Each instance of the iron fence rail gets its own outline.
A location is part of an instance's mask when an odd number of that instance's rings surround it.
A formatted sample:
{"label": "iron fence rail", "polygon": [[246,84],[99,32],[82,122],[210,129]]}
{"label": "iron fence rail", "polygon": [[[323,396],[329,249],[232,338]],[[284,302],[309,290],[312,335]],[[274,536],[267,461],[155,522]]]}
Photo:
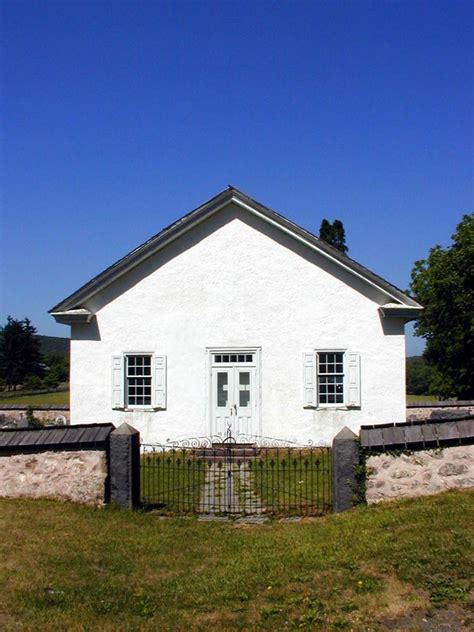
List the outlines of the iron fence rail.
{"label": "iron fence rail", "polygon": [[258,447],[254,445],[224,442],[203,447],[174,447],[154,445],[142,445],[141,466],[141,499],[143,505],[159,509],[166,513],[252,514],[299,515],[319,515],[332,511],[331,449],[327,447]]}

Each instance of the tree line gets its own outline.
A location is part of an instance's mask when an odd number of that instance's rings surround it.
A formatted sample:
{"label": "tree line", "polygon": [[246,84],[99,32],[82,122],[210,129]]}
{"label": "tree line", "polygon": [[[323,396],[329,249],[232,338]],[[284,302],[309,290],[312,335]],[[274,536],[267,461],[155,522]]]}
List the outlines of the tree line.
{"label": "tree line", "polygon": [[42,354],[40,341],[37,336],[37,331],[28,318],[19,320],[9,316],[5,325],[0,328],[0,387],[8,391],[15,390],[20,384],[25,390],[52,389],[69,379],[69,360],[63,354],[52,352]]}

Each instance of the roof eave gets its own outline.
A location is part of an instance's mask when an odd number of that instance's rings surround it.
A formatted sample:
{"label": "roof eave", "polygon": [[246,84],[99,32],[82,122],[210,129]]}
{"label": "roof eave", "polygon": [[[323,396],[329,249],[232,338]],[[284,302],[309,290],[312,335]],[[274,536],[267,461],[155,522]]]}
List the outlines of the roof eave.
{"label": "roof eave", "polygon": [[85,309],[74,309],[76,310],[54,311],[50,311],[51,314],[58,323],[69,325],[76,324],[86,324],[90,322],[94,315],[89,310]]}
{"label": "roof eave", "polygon": [[402,319],[406,322],[408,322],[417,318],[418,318],[423,310],[422,306],[418,304],[414,306],[403,305],[399,304],[395,304],[389,303],[390,304],[383,305],[378,308],[380,312],[384,318],[397,318]]}

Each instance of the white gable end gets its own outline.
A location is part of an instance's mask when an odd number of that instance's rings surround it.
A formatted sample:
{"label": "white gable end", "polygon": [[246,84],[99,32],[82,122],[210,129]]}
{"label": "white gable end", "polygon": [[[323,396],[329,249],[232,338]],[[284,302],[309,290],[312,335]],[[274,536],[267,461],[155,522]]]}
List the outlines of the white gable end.
{"label": "white gable end", "polygon": [[[91,322],[72,326],[72,422],[125,421],[138,428],[147,441],[164,441],[169,438],[209,435],[213,426],[213,402],[220,388],[215,380],[216,367],[211,366],[217,350],[252,358],[248,366],[222,370],[226,381],[220,392],[227,404],[239,389],[251,389],[252,422],[255,433],[303,442],[308,440],[329,441],[345,424],[356,430],[361,423],[384,423],[404,419],[404,346],[403,319],[383,320],[378,307],[388,301],[385,293],[350,273],[269,223],[231,203],[93,295],[82,307],[95,315]],[[148,354],[166,361],[166,380],[150,377],[151,405],[127,408],[126,375],[122,410],[111,409],[111,361],[132,354],[139,358]],[[322,406],[317,403],[322,389],[328,388],[318,376],[315,359],[313,374],[303,377],[302,357],[322,351],[338,352],[341,366],[339,379],[344,396],[341,404]],[[304,379],[312,383],[311,405],[304,401]],[[121,400],[115,383],[115,401]],[[248,387],[238,382],[248,378]]]}

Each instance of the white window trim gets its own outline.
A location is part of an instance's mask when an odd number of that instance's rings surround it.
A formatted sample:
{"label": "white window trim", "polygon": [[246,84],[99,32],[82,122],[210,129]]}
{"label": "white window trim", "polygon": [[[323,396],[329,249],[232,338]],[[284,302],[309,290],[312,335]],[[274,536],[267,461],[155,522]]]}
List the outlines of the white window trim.
{"label": "white window trim", "polygon": [[[113,355],[113,357],[121,356],[122,360],[122,390],[123,406],[111,406],[115,410],[119,410],[123,412],[131,412],[135,411],[140,412],[156,412],[167,409],[167,403],[163,406],[156,406],[153,404],[155,387],[155,371],[154,360],[156,355],[162,355],[165,359],[165,394],[167,390],[166,377],[166,360],[167,356],[148,349],[146,350],[127,350]],[[127,401],[128,397],[127,388],[126,361],[127,356],[147,356],[151,358],[151,405],[128,405]]]}

